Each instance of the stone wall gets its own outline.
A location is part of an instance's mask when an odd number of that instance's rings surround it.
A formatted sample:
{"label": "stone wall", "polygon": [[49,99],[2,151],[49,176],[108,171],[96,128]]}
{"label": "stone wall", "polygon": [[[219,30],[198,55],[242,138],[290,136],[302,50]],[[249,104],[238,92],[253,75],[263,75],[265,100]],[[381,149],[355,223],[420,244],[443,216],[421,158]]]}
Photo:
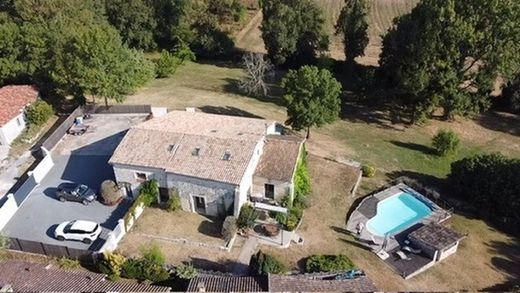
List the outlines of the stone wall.
{"label": "stone wall", "polygon": [[252,195],[256,197],[265,197],[265,184],[270,184],[274,185],[274,199],[279,202],[284,196],[288,194],[292,197],[294,192],[293,184],[290,182],[279,181],[257,176],[254,176],[253,180]]}
{"label": "stone wall", "polygon": [[182,209],[186,211],[196,212],[195,207],[194,196],[203,197],[205,200],[205,214],[212,216],[225,216],[234,202],[235,194],[238,190],[238,186],[214,181],[200,179],[192,177],[173,174],[167,174],[168,188],[174,188],[178,191],[181,201]]}

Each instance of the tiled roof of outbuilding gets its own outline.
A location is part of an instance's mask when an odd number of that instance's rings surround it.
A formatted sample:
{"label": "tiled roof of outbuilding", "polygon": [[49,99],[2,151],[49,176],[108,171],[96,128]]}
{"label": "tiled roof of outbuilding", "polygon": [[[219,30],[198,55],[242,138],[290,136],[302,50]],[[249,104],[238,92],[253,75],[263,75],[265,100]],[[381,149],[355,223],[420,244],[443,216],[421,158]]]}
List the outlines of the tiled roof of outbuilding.
{"label": "tiled roof of outbuilding", "polygon": [[26,105],[30,103],[36,99],[38,95],[38,91],[35,86],[27,85],[11,85],[0,88],[0,127],[4,125],[12,119],[16,117],[22,111]]}
{"label": "tiled roof of outbuilding", "polygon": [[295,171],[300,152],[301,145],[303,141],[301,138],[293,136],[269,135],[266,139],[262,156],[256,170],[255,175],[260,177],[287,182],[292,182],[292,178]]}
{"label": "tiled roof of outbuilding", "polygon": [[199,275],[190,281],[187,292],[203,292],[201,291],[210,292],[268,292],[268,287],[267,276],[261,276],[256,277],[246,276],[223,276],[199,274]]}
{"label": "tiled roof of outbuilding", "polygon": [[449,228],[436,224],[428,224],[410,233],[407,237],[412,241],[417,241],[421,242],[438,250],[444,249],[452,245],[463,238],[463,235]]}

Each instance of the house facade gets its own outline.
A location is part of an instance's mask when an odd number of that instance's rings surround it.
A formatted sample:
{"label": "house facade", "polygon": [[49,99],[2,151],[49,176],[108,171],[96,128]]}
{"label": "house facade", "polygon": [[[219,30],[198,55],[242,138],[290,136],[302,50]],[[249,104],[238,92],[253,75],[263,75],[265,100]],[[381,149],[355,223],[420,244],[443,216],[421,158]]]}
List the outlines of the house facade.
{"label": "house facade", "polygon": [[[173,111],[163,116],[154,118],[130,129],[117,148],[109,162],[113,167],[117,183],[127,186],[128,193],[137,194],[139,187],[145,180],[156,179],[160,187],[160,202],[167,201],[172,190],[179,194],[183,210],[211,216],[238,215],[241,206],[253,197],[256,199],[275,200],[286,194],[292,195],[293,178],[302,143],[299,139],[286,137],[277,132],[275,122],[267,120],[183,111]],[[272,154],[277,150],[283,153],[276,156]],[[268,163],[278,161],[275,165]],[[278,164],[279,168],[273,168]]]}
{"label": "house facade", "polygon": [[0,146],[7,147],[11,144],[14,139],[19,136],[26,126],[25,116],[24,111],[26,106],[27,106],[38,98],[38,91],[34,86],[26,85],[13,85],[11,86],[5,86],[0,89]]}

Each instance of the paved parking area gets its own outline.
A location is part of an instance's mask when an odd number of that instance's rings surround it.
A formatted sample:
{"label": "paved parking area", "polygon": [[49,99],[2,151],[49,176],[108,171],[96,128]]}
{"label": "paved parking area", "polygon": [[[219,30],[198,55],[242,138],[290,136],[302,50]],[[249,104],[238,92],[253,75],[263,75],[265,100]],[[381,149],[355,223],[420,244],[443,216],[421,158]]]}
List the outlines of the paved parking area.
{"label": "paved parking area", "polygon": [[101,238],[117,225],[117,221],[123,216],[131,203],[126,201],[115,207],[105,206],[98,202],[94,202],[85,207],[82,203],[68,202],[61,202],[55,198],[56,187],[62,182],[73,182],[85,184],[98,191],[101,182],[107,179],[114,179],[112,168],[108,163],[109,158],[129,127],[144,120],[146,116],[140,115],[124,115],[106,114],[104,115],[93,115],[91,119],[84,121],[91,126],[88,132],[81,136],[71,136],[67,135],[51,154],[55,164],[51,170],[38,186],[33,190],[16,213],[3,230],[4,234],[22,239],[83,249],[89,248],[94,249],[99,247],[101,240],[94,243],[90,246],[82,243],[69,241],[61,242],[54,239],[54,229],[59,223],[76,219],[89,220],[100,223],[104,230]]}

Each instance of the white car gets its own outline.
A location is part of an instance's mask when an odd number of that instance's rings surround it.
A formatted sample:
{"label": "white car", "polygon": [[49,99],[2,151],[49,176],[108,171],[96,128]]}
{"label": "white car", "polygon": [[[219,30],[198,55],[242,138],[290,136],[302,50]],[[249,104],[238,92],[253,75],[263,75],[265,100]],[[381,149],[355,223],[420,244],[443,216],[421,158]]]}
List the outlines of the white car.
{"label": "white car", "polygon": [[58,225],[55,230],[55,238],[60,241],[69,240],[74,240],[81,241],[87,244],[89,244],[96,240],[99,236],[102,230],[99,224],[91,221],[79,220],[74,220],[72,221],[64,222]]}

